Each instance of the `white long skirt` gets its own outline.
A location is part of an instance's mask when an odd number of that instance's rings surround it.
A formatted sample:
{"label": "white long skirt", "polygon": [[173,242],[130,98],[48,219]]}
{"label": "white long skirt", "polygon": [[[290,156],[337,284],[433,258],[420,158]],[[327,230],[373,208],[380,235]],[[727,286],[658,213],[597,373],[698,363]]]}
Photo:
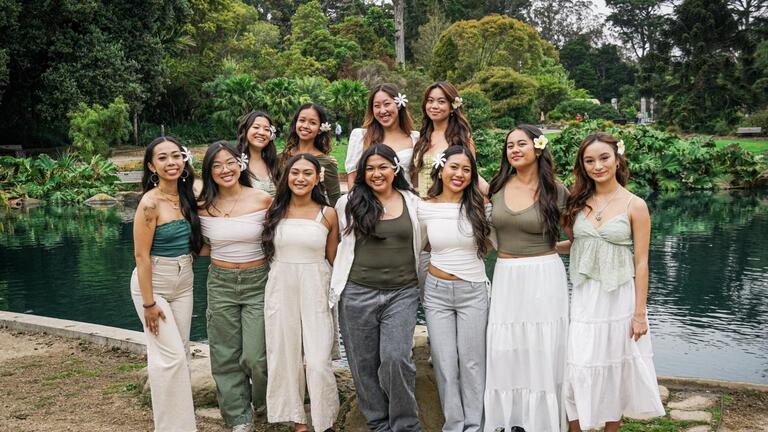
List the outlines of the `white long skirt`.
{"label": "white long skirt", "polygon": [[623,415],[635,418],[648,418],[666,415],[660,398],[654,365],[650,331],[636,342],[631,337],[631,321],[633,316],[635,300],[634,280],[630,281],[609,292],[602,289],[599,281],[589,280],[573,288],[566,372],[564,391],[568,420],[579,420],[581,429],[591,429],[601,427],[607,422],[620,421]]}
{"label": "white long skirt", "polygon": [[500,427],[508,431],[514,426],[519,426],[530,432],[554,432],[564,430],[566,426],[564,408],[561,400],[568,326],[568,293],[566,272],[562,261],[557,254],[537,257],[508,259],[498,259],[495,267],[487,333],[487,370],[485,396],[485,432],[491,432]]}

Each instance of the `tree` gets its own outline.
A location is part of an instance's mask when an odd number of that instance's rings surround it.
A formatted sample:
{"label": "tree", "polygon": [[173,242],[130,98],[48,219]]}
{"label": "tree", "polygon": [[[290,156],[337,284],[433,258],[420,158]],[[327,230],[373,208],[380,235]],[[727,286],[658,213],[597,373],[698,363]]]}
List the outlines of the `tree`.
{"label": "tree", "polygon": [[633,66],[624,61],[620,56],[618,47],[611,44],[605,44],[599,47],[593,47],[589,42],[589,37],[579,36],[566,43],[560,51],[560,60],[577,87],[584,88],[602,102],[606,102],[613,98],[619,98],[621,94],[620,90],[623,85],[634,85],[635,81]]}
{"label": "tree", "polygon": [[395,33],[394,20],[386,14],[384,10],[376,6],[371,6],[368,10],[365,16],[347,16],[342,22],[331,27],[332,34],[357,43],[361,50],[365,58],[375,59],[386,57],[394,58],[394,37]]}
{"label": "tree", "polygon": [[627,43],[638,60],[643,59],[647,53],[655,51],[660,38],[664,37],[661,32],[665,24],[665,17],[662,12],[665,5],[669,4],[671,0],[606,0],[606,5],[611,11],[607,18],[614,27],[616,34],[622,42]]}
{"label": "tree", "polygon": [[518,20],[493,14],[478,20],[459,21],[453,24],[443,33],[434,49],[432,64],[432,76],[436,79],[446,79],[458,82],[469,80],[478,72],[494,66],[510,67],[517,72],[538,67],[546,57],[557,59],[557,52],[552,45],[542,39],[534,28]]}
{"label": "tree", "polygon": [[743,29],[749,29],[755,17],[760,17],[765,18],[768,13],[768,0],[728,0],[729,7],[734,11],[734,13],[740,28]]}
{"label": "tree", "polygon": [[436,1],[432,6],[430,13],[429,11],[427,22],[418,28],[418,38],[413,44],[413,52],[414,62],[418,65],[428,68],[431,64],[432,60],[432,53],[434,48],[437,43],[442,32],[450,26],[450,23],[445,16]]}
{"label": "tree", "polygon": [[11,45],[12,35],[15,31],[17,26],[19,13],[21,9],[21,4],[15,0],[0,0],[0,104],[2,101],[2,96],[9,79],[9,70],[10,52],[8,47]]}
{"label": "tree", "polygon": [[518,122],[532,121],[535,117],[535,103],[537,83],[533,78],[522,74],[509,67],[492,66],[478,72],[473,80],[463,87],[467,90],[478,90],[484,93],[492,102],[492,111],[494,118],[509,117]]}
{"label": "tree", "polygon": [[130,125],[128,113],[129,107],[122,98],[118,97],[105,108],[98,104],[91,106],[81,102],[76,110],[68,114],[70,125],[69,134],[75,147],[80,151],[82,157],[89,157],[99,154],[103,156],[108,156],[112,147],[124,143],[128,138],[130,131]]}
{"label": "tree", "polygon": [[346,80],[339,80],[332,83],[328,88],[328,108],[333,111],[341,114],[347,119],[347,130],[349,131],[362,122],[361,114],[365,111],[368,95],[368,91],[364,85],[358,81]]}
{"label": "tree", "polygon": [[539,30],[541,37],[558,47],[562,47],[566,42],[581,34],[595,34],[601,30],[592,10],[592,1],[588,0],[533,0],[526,14],[526,21],[532,24]]}
{"label": "tree", "polygon": [[404,14],[404,4],[405,0],[392,0],[394,8],[395,34],[395,44],[396,60],[398,64],[403,65],[405,62],[405,32],[403,16]]}

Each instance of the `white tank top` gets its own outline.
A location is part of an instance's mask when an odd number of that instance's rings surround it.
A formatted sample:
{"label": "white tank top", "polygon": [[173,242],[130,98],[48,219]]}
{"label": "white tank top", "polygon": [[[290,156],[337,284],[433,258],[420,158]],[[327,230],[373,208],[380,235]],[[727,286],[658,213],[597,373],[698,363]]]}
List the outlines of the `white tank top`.
{"label": "white tank top", "polygon": [[326,262],[326,242],[329,230],[321,221],[323,216],[323,207],[314,220],[295,218],[282,219],[277,226],[274,242],[275,252],[274,262],[306,264]]}
{"label": "white tank top", "polygon": [[433,266],[447,273],[452,274],[463,280],[471,282],[488,282],[484,262],[477,254],[477,247],[472,227],[463,211],[459,212],[460,203],[430,203],[421,201],[418,207],[418,218],[420,223],[426,227],[427,239],[431,247],[430,262]]}
{"label": "white tank top", "polygon": [[265,258],[262,248],[262,233],[267,209],[234,217],[220,217],[200,216],[203,236],[211,248],[211,258],[230,263],[244,263]]}

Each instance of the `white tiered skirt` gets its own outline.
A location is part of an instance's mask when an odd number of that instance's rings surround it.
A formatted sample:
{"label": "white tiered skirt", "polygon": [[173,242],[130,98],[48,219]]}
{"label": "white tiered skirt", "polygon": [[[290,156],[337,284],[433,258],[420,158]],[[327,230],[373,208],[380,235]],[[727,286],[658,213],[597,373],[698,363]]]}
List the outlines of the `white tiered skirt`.
{"label": "white tiered skirt", "polygon": [[565,429],[565,411],[561,400],[568,326],[568,293],[566,273],[562,260],[557,254],[537,257],[510,259],[498,259],[495,267],[487,333],[487,368],[485,398],[485,432],[491,432],[500,427],[509,432],[513,426],[519,426],[530,432],[557,432]]}
{"label": "white tiered skirt", "polygon": [[566,372],[564,388],[565,404],[569,421],[578,419],[582,430],[602,427],[605,422],[619,421],[624,416],[635,418],[646,418],[663,416],[665,412],[660,398],[654,365],[650,331],[636,342],[631,337],[631,324],[635,301],[635,288],[632,280],[609,292],[602,289],[599,281],[588,280],[573,289]]}

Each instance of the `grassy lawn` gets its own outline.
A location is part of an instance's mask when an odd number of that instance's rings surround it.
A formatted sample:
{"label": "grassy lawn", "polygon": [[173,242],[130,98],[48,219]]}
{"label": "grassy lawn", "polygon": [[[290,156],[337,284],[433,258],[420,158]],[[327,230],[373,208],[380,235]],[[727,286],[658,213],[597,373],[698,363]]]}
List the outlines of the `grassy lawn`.
{"label": "grassy lawn", "polygon": [[761,153],[768,152],[768,140],[735,139],[719,139],[716,137],[715,142],[718,147],[723,147],[734,143],[738,144],[743,148],[751,152],[757,153]]}

